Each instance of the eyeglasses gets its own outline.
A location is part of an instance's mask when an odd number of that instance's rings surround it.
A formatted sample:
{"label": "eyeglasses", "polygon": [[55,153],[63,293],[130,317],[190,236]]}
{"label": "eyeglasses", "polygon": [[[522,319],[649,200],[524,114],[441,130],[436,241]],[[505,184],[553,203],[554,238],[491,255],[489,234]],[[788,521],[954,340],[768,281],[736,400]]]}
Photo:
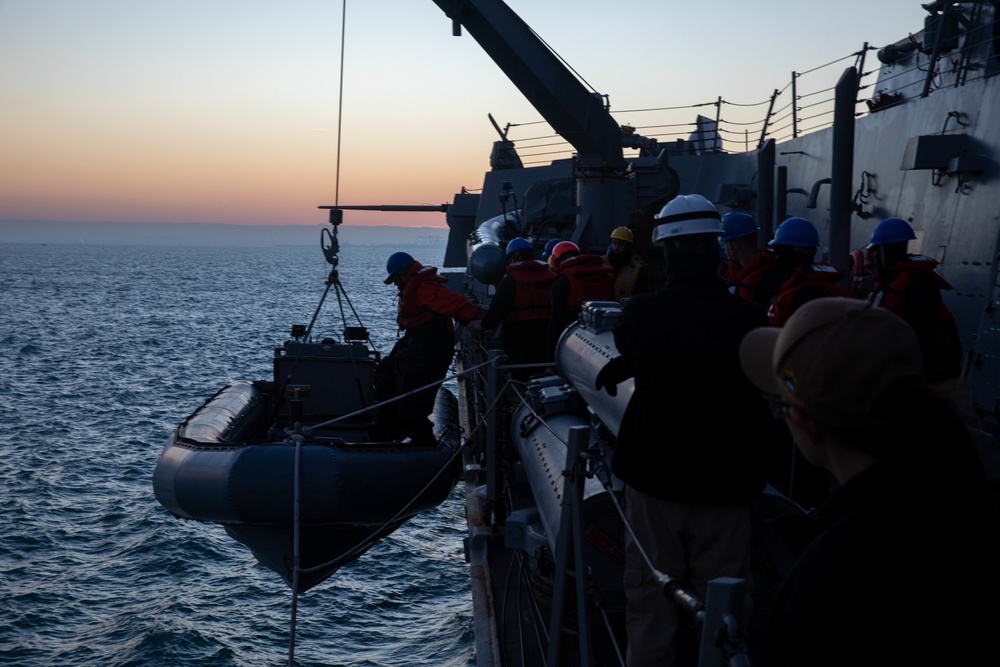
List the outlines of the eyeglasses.
{"label": "eyeglasses", "polygon": [[776,419],[782,419],[786,418],[788,410],[792,407],[792,403],[777,394],[763,393],[762,391],[761,395],[770,408],[772,416]]}

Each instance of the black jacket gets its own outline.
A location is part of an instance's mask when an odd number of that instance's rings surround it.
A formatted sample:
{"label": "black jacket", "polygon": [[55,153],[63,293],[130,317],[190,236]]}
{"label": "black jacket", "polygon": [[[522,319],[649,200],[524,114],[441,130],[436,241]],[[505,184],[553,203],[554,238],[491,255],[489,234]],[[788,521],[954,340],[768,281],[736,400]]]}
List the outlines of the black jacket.
{"label": "black jacket", "polygon": [[814,515],[781,520],[775,527],[793,551],[802,553],[776,599],[765,642],[764,666],[773,667],[808,667],[910,665],[973,665],[995,652],[993,639],[1000,624],[1000,586],[995,570],[1000,560],[998,516],[978,489],[982,485],[947,474],[933,463],[919,466],[882,462],[853,477]]}
{"label": "black jacket", "polygon": [[717,505],[742,504],[750,501],[763,489],[767,442],[773,424],[767,404],[743,373],[738,356],[739,343],[749,330],[769,324],[761,306],[730,294],[717,276],[674,277],[666,289],[636,296],[627,302],[613,335],[627,376],[635,377],[635,392],[617,440],[612,469],[622,480],[646,495],[681,502]]}

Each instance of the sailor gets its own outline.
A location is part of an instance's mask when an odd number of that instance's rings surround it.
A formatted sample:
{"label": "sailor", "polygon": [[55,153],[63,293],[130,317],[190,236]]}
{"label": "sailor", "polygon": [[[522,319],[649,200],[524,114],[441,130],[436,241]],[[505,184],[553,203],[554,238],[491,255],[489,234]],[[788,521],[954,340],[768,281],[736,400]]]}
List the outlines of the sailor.
{"label": "sailor", "polygon": [[719,237],[728,262],[724,279],[727,283],[731,292],[742,298],[756,302],[766,309],[770,304],[771,299],[777,292],[781,282],[780,273],[775,264],[775,254],[769,246],[758,247],[757,235],[761,231],[751,214],[743,212],[731,212],[722,217],[723,234]]}
{"label": "sailor", "polygon": [[[498,284],[487,313],[483,319],[483,329],[490,330],[500,327],[500,338],[510,364],[533,364],[545,362],[546,353],[545,343],[550,314],[550,292],[552,283],[556,277],[545,263],[535,260],[531,243],[522,237],[516,237],[509,242],[506,249],[508,263],[505,274]],[[530,369],[513,371],[512,376],[524,380],[533,373]]]}
{"label": "sailor", "polygon": [[819,244],[819,235],[812,223],[801,217],[791,217],[781,223],[775,232],[775,237],[767,244],[774,249],[777,266],[780,270],[781,284],[768,309],[768,317],[772,326],[781,327],[796,309],[809,300],[825,296],[843,296],[836,283],[844,275],[842,270],[828,263],[813,261]]}
{"label": "sailor", "polygon": [[611,275],[611,268],[604,263],[600,256],[582,253],[576,243],[564,241],[554,246],[550,260],[556,273],[556,278],[551,285],[550,294],[550,315],[547,336],[547,360],[553,360],[556,345],[565,328],[574,322],[578,317],[584,302],[593,300],[610,301],[614,300],[614,285]]}
{"label": "sailor", "polygon": [[774,526],[799,556],[775,601],[764,646],[763,665],[770,667],[801,666],[974,665],[995,652],[995,632],[1000,623],[1000,579],[994,575],[1000,558],[1000,519],[965,425],[944,398],[923,381],[923,357],[917,337],[905,321],[890,312],[851,298],[820,298],[803,305],[781,329],[761,328],[746,335],[739,352],[746,374],[781,410],[805,459],[835,475],[841,487],[819,510],[807,516],[782,519]]}
{"label": "sailor", "polygon": [[676,665],[678,631],[684,620],[676,603],[664,596],[662,586],[646,565],[643,550],[659,572],[676,578],[686,590],[704,600],[709,579],[725,576],[751,578],[751,502],[764,489],[764,457],[773,420],[765,402],[739,368],[738,343],[749,330],[768,324],[763,307],[730,294],[718,273],[721,216],[712,204],[701,195],[681,195],[667,203],[656,217],[653,242],[662,246],[667,279],[665,288],[628,299],[613,334],[619,354],[599,372],[595,386],[615,396],[618,382],[635,377],[633,403],[618,435],[611,469],[625,484],[625,512],[635,534],[625,531],[625,574],[627,646],[627,665]]}
{"label": "sailor", "polygon": [[867,300],[873,291],[876,274],[874,255],[874,248],[865,246],[865,248],[859,248],[852,251],[849,257],[849,272],[851,279],[849,290],[849,297]]}
{"label": "sailor", "polygon": [[644,263],[634,252],[634,240],[633,233],[628,227],[617,227],[612,232],[610,236],[611,241],[603,260],[613,268],[612,276],[615,289],[615,300],[621,302],[639,293],[647,291],[648,287],[648,271]]}
{"label": "sailor", "polygon": [[[453,319],[474,332],[482,329],[478,309],[463,296],[453,293],[445,287],[446,279],[437,273],[437,268],[423,265],[406,252],[396,252],[387,259],[385,284],[393,284],[399,289],[397,323],[404,336],[399,338],[390,353],[378,365],[375,376],[375,399],[379,402],[403,395],[420,387],[443,380],[451,363],[454,349]],[[413,443],[427,444],[435,441],[428,415],[432,412],[437,388],[432,387],[379,408],[377,439],[392,439],[407,435]]]}
{"label": "sailor", "polygon": [[562,241],[560,238],[553,238],[547,242],[540,259],[544,260],[551,270],[553,267],[551,257],[552,251],[556,245]]}
{"label": "sailor", "polygon": [[890,310],[908,322],[916,333],[924,356],[924,372],[929,382],[938,383],[959,378],[961,365],[961,345],[955,320],[942,298],[941,291],[953,288],[936,270],[939,262],[927,256],[907,254],[908,242],[917,238],[911,225],[900,218],[888,218],[879,223],[873,231],[868,248],[873,251],[876,274],[874,288],[868,300],[875,305]]}

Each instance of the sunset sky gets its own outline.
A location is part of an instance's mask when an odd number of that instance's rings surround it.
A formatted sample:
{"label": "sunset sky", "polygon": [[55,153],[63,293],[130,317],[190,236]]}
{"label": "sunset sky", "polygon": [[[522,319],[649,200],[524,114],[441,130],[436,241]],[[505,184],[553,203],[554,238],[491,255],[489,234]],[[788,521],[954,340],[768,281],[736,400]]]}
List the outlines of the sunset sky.
{"label": "sunset sky", "polygon": [[[337,0],[0,0],[0,219],[265,224],[316,224],[326,219],[315,207],[336,202],[342,1]],[[507,0],[510,5],[597,90],[610,95],[612,110],[699,103],[721,96],[758,103],[799,71],[843,57],[867,42],[880,47],[921,29],[925,14],[918,0],[852,0],[828,3],[719,1],[637,0],[626,3],[590,0]],[[339,204],[442,204],[462,187],[479,188],[496,134],[486,115],[491,112],[499,124],[536,122],[540,117],[468,34],[452,38],[450,21],[433,2],[420,0],[347,0]],[[441,214],[353,214],[352,222],[444,226]]]}

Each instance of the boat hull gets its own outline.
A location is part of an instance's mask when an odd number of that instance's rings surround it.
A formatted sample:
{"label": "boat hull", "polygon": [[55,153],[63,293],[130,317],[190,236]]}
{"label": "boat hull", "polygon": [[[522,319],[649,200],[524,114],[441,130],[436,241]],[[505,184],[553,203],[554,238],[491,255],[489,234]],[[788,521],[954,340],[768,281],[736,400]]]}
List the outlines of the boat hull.
{"label": "boat hull", "polygon": [[[233,382],[210,399],[171,434],[153,473],[155,498],[176,517],[221,524],[233,538],[250,548],[260,562],[281,575],[291,586],[297,557],[300,565],[299,591],[313,587],[416,514],[439,505],[452,491],[457,478],[459,438],[456,397],[447,389],[439,389],[432,418],[438,439],[435,445],[425,446],[402,442],[382,443],[345,439],[364,433],[357,424],[347,424],[342,430],[318,429],[300,437],[276,438],[277,430],[265,428],[273,411],[265,383]],[[295,526],[299,526],[298,549],[295,543]],[[300,571],[319,567],[314,573]]]}

